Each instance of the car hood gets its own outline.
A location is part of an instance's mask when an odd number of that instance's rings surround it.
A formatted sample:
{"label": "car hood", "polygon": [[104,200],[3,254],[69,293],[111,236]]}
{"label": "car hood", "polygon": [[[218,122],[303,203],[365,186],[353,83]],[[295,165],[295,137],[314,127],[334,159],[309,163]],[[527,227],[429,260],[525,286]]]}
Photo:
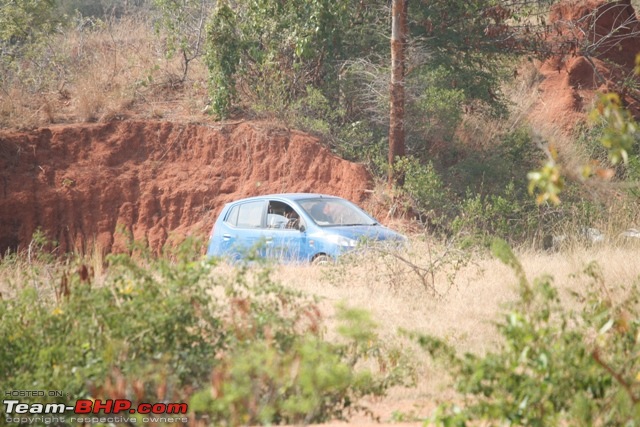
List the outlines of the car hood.
{"label": "car hood", "polygon": [[374,240],[381,241],[390,240],[403,242],[406,241],[406,237],[392,230],[380,225],[359,225],[355,226],[336,226],[326,227],[325,231],[328,233],[335,233],[350,239],[357,240]]}

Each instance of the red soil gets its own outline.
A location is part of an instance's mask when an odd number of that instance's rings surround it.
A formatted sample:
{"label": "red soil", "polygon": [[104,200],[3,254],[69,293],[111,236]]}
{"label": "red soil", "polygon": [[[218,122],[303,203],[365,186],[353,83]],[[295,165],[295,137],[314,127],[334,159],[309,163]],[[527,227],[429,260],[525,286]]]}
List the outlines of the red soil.
{"label": "red soil", "polygon": [[126,250],[126,235],[116,232],[122,226],[138,241],[146,241],[155,252],[174,236],[179,240],[188,234],[205,238],[224,203],[245,196],[282,192],[319,192],[333,194],[361,203],[372,179],[363,166],[344,161],[333,155],[314,138],[299,132],[258,123],[219,124],[215,126],[147,121],[126,121],[97,124],[56,126],[29,131],[0,131],[0,252],[25,248],[38,227],[59,243],[61,251],[92,249],[95,243],[104,252]]}
{"label": "red soil", "polygon": [[[609,2],[602,0],[570,0],[554,5],[549,18],[554,32],[550,36],[560,53],[546,60],[539,69],[544,79],[540,84],[541,100],[535,107],[531,117],[538,125],[551,124],[566,133],[571,133],[577,124],[584,121],[586,117],[585,112],[591,109],[593,100],[598,92],[619,91],[626,106],[638,117],[640,112],[637,96],[629,92],[623,91],[619,83],[633,74],[634,63],[636,54],[640,53],[640,23],[629,0]],[[585,46],[591,46],[593,50],[587,54],[583,50]]]}

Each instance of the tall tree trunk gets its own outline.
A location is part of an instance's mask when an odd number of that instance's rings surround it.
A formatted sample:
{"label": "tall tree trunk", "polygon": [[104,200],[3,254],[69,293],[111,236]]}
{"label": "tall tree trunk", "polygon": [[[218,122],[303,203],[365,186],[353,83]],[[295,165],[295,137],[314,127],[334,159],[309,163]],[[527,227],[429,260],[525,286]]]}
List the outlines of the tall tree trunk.
{"label": "tall tree trunk", "polygon": [[402,185],[404,181],[404,174],[394,170],[394,164],[397,158],[405,156],[405,133],[404,126],[405,98],[404,85],[405,63],[405,53],[407,41],[407,10],[408,0],[392,0],[391,59],[390,108],[389,149],[389,166],[388,177],[389,185]]}

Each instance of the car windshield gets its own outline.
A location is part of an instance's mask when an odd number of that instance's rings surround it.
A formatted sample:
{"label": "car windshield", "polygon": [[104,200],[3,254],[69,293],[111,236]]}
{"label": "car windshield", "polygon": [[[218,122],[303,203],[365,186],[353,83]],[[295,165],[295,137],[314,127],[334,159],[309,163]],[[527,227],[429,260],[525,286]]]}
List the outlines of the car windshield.
{"label": "car windshield", "polygon": [[300,206],[305,210],[318,225],[323,226],[345,226],[368,225],[374,225],[377,223],[364,212],[346,200],[340,199],[319,199],[310,199],[299,201]]}

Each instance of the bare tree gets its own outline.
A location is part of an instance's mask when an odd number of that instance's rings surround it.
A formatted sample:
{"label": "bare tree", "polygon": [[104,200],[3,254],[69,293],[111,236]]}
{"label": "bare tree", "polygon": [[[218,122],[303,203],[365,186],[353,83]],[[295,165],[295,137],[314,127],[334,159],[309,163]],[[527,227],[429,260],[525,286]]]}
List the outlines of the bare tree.
{"label": "bare tree", "polygon": [[405,130],[404,126],[405,100],[404,82],[405,74],[405,53],[407,41],[407,26],[408,19],[407,14],[408,0],[393,0],[392,5],[391,57],[390,109],[389,142],[389,166],[388,179],[389,185],[403,185],[404,177],[400,171],[395,170],[394,165],[397,158],[405,156]]}
{"label": "bare tree", "polygon": [[182,57],[182,76],[178,77],[176,83],[183,84],[187,79],[191,62],[204,55],[204,45],[206,34],[206,21],[216,3],[209,0],[154,0],[154,3],[159,10],[160,16],[156,29],[164,34],[167,50],[170,55],[177,54]]}

